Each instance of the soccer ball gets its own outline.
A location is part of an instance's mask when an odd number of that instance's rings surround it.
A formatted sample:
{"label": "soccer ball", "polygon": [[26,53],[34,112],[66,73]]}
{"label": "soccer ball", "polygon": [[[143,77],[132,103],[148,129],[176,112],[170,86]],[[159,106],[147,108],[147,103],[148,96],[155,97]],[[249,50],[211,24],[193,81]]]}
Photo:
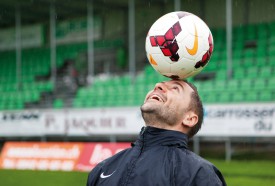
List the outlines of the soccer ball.
{"label": "soccer ball", "polygon": [[145,43],[146,53],[148,59],[153,68],[162,75],[174,79],[185,79],[195,75],[202,71],[206,66],[212,54],[214,45],[212,34],[208,26],[197,16],[188,12],[179,11],[166,14],[158,19],[151,27],[147,35]]}

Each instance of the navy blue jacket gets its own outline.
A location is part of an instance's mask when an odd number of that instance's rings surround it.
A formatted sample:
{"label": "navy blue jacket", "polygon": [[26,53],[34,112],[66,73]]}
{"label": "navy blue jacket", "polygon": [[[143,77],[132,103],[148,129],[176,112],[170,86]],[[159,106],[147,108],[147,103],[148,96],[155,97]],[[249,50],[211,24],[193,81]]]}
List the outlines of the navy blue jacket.
{"label": "navy blue jacket", "polygon": [[187,149],[188,136],[180,132],[149,127],[144,127],[141,131],[138,139],[132,144],[132,148],[128,148],[105,160],[97,165],[89,174],[87,182],[87,186],[103,185],[106,186],[168,186],[222,186],[226,185],[223,177],[219,170],[212,164]]}

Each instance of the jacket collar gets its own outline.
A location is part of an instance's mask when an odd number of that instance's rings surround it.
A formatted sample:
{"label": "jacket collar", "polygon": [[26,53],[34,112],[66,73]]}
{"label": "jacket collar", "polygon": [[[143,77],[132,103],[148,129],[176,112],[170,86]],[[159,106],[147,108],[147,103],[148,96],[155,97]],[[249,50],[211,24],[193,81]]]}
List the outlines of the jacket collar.
{"label": "jacket collar", "polygon": [[188,138],[189,137],[185,134],[178,131],[168,130],[147,126],[142,128],[138,138],[134,144],[133,145],[133,146],[137,145],[138,146],[147,146],[145,147],[154,146],[159,146],[157,145],[166,146],[175,146],[181,148],[187,148]]}

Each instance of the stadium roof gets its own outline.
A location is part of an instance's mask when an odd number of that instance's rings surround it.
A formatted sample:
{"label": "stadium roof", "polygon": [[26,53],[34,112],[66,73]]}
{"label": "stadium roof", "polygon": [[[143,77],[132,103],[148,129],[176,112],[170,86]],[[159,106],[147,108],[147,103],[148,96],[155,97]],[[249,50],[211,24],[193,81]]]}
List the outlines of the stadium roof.
{"label": "stadium roof", "polygon": [[[87,0],[0,0],[0,28],[9,27],[15,26],[15,15],[16,9],[20,9],[21,21],[21,25],[47,22],[49,21],[50,7],[52,3],[55,5],[57,18],[58,20],[62,20],[67,19],[72,17],[85,16],[87,15]],[[111,0],[90,0],[93,4],[94,9],[94,13],[103,12],[109,12],[106,10],[115,9],[127,11],[128,7],[128,0],[119,0],[115,1]],[[141,3],[141,1],[136,1],[136,5]]]}

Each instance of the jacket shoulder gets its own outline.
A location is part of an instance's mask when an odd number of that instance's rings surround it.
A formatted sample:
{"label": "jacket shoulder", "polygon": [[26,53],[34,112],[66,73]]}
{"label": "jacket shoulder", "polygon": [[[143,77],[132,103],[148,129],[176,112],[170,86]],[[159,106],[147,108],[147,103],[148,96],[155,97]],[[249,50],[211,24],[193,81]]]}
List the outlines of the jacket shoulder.
{"label": "jacket shoulder", "polygon": [[195,185],[210,185],[225,186],[226,184],[223,175],[215,165],[209,161],[203,158],[191,151],[187,150],[183,153],[186,153],[186,156],[182,156],[180,165],[177,168],[177,172],[185,172],[182,170],[187,168],[185,167],[188,167],[189,173],[191,176],[190,182]]}

